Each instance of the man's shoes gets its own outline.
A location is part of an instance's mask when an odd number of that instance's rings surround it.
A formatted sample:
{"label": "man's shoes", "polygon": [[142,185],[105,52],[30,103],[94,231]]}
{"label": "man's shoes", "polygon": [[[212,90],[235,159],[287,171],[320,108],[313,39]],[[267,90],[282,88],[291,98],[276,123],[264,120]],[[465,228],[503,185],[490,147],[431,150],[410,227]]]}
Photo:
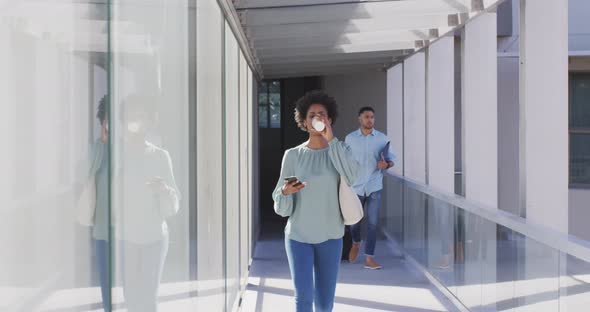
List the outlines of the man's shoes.
{"label": "man's shoes", "polygon": [[377,263],[373,258],[374,257],[367,257],[365,263],[365,268],[368,269],[374,270],[378,270],[382,269],[382,266]]}
{"label": "man's shoes", "polygon": [[358,256],[360,247],[360,243],[353,243],[351,248],[349,252],[349,256],[348,258],[350,263],[354,263],[356,260]]}

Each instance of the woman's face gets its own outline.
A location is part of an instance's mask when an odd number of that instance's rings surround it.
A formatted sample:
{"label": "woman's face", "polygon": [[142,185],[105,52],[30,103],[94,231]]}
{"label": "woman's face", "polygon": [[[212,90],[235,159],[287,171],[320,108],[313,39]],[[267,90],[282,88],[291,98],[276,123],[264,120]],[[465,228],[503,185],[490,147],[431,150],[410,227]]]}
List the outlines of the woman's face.
{"label": "woman's face", "polygon": [[127,134],[132,137],[140,137],[144,136],[147,131],[148,125],[148,121],[147,114],[141,110],[135,109],[131,109],[133,110],[126,111],[125,125],[125,129]]}
{"label": "woman's face", "polygon": [[305,122],[306,127],[310,133],[315,134],[320,134],[311,126],[314,118],[318,118],[319,119],[325,123],[330,125],[332,124],[332,120],[333,119],[329,118],[328,113],[324,105],[320,104],[312,104],[308,110],[306,118],[306,124]]}

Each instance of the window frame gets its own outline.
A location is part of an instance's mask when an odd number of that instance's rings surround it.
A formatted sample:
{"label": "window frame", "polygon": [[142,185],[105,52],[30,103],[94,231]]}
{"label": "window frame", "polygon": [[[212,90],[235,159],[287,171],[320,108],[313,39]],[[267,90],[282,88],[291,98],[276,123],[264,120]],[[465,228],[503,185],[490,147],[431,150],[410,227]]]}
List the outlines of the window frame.
{"label": "window frame", "polygon": [[[282,122],[283,124],[282,115],[282,111],[283,107],[282,102],[283,85],[281,80],[278,79],[274,80],[265,80],[260,83],[265,84],[266,88],[266,102],[263,104],[261,104],[260,97],[260,88],[258,94],[258,113],[260,117],[260,111],[261,107],[266,107],[266,114],[265,118],[266,120],[264,125],[259,122],[259,128],[264,129],[278,129],[282,128]],[[280,110],[279,118],[279,122],[278,127],[273,127],[271,115],[270,94],[271,94],[270,89],[270,84],[275,83],[273,82],[277,82],[279,87],[279,112]]]}
{"label": "window frame", "polygon": [[573,87],[574,86],[573,82],[576,76],[587,76],[590,80],[590,71],[570,71],[568,77],[568,92],[569,90],[567,106],[568,104],[568,183],[570,189],[590,189],[590,183],[578,183],[572,182],[571,169],[572,164],[571,151],[571,145],[572,135],[590,135],[590,127],[572,127],[571,122],[572,107],[573,101],[573,96],[574,92]]}

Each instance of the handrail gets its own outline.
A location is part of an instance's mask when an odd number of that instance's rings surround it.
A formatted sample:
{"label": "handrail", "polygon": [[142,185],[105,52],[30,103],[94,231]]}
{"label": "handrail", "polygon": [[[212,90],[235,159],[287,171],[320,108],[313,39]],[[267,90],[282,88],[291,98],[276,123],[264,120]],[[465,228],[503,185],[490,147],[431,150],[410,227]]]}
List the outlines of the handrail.
{"label": "handrail", "polygon": [[563,233],[542,225],[535,224],[524,218],[517,216],[505,211],[494,208],[469,200],[464,197],[437,189],[407,177],[388,171],[386,176],[399,180],[406,185],[418,191],[437,199],[441,200],[494,223],[499,224],[507,228],[564,253],[571,255],[590,263],[590,242],[568,234]]}

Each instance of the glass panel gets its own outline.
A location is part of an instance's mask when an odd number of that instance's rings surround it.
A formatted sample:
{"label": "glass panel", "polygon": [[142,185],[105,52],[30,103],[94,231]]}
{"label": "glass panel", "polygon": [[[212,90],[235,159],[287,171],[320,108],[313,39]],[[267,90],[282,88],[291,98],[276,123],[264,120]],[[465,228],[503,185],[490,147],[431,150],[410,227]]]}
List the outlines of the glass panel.
{"label": "glass panel", "polygon": [[570,81],[571,86],[570,87],[571,91],[570,100],[570,128],[575,129],[590,129],[590,74],[572,74]]}
{"label": "glass panel", "polygon": [[248,132],[246,129],[248,122],[248,102],[247,98],[248,94],[248,66],[243,54],[240,51],[239,66],[240,71],[239,75],[240,79],[239,84],[240,95],[239,103],[240,133],[239,170],[240,180],[239,178],[240,188],[240,213],[239,211],[240,223],[239,229],[240,235],[240,286],[242,290],[245,287],[247,278],[249,261],[248,260],[249,239],[248,230],[248,207],[248,142]]}
{"label": "glass panel", "polygon": [[112,6],[113,26],[112,30],[113,142],[112,197],[115,238],[115,266],[113,292],[115,309],[131,311],[187,311],[196,309],[191,299],[195,292],[196,287],[191,278],[190,256],[189,165],[190,152],[189,127],[189,48],[189,10],[187,1],[168,1],[152,2],[148,5],[132,0],[119,0]]}
{"label": "glass panel", "polygon": [[259,87],[258,95],[258,99],[259,107],[258,105],[259,119],[259,128],[269,128],[269,122],[268,118],[269,110],[268,83],[263,81]]}
{"label": "glass panel", "polygon": [[280,93],[280,82],[278,81],[273,81],[269,83],[268,84],[269,93],[281,94]]}
{"label": "glass panel", "polygon": [[[249,244],[248,249],[248,259],[251,259],[253,251],[254,242],[252,240],[255,235],[253,232],[255,219],[255,213],[252,209],[254,204],[254,199],[255,197],[253,193],[258,191],[258,189],[253,187],[253,169],[250,165],[254,160],[254,136],[255,134],[253,126],[254,118],[255,116],[253,112],[253,93],[255,81],[252,72],[248,66],[247,71],[247,121],[248,119],[247,127],[248,137],[247,141],[248,151],[248,179],[247,183],[248,207],[248,240]],[[258,211],[258,207],[256,207],[256,211]]]}
{"label": "glass panel", "polygon": [[524,243],[524,237],[518,233],[502,226],[498,226],[497,247],[498,258],[497,267],[497,275],[498,287],[496,295],[496,309],[499,311],[510,311],[517,306],[518,300],[514,298],[516,282],[523,276],[519,275],[521,270],[518,265],[519,259],[523,257]]}
{"label": "glass panel", "polygon": [[586,185],[590,186],[590,134],[578,134],[570,133],[570,183],[573,185]]}
{"label": "glass panel", "polygon": [[218,312],[225,311],[225,273],[224,219],[223,202],[225,197],[223,191],[223,171],[225,164],[223,156],[224,143],[223,122],[223,88],[222,83],[223,75],[223,50],[224,26],[222,14],[216,0],[199,0],[197,12],[197,37],[196,95],[197,99],[196,126],[197,153],[196,162],[197,174],[196,193],[196,218],[192,216],[192,222],[196,222],[196,237],[191,238],[198,247],[196,253],[197,273],[199,295],[198,308],[193,311],[207,311]]}
{"label": "glass panel", "polygon": [[268,106],[268,93],[259,93],[259,105],[262,106]]}
{"label": "glass panel", "polygon": [[459,219],[458,223],[463,226],[459,235],[457,243],[462,253],[460,260],[463,260],[457,271],[457,282],[458,280],[457,295],[458,297],[470,310],[482,305],[482,278],[481,255],[480,250],[482,242],[477,232],[477,228],[482,225],[482,220],[469,213],[460,210],[458,215]]}
{"label": "glass panel", "polygon": [[437,199],[429,198],[428,221],[428,261],[429,267],[435,277],[448,286],[453,293],[456,293],[454,267],[455,255],[454,253],[456,249],[454,238],[455,236],[455,207]]}
{"label": "glass panel", "polygon": [[[281,98],[280,89],[279,87],[278,91],[272,91],[274,92],[269,94],[270,114],[271,124],[271,128],[280,128],[281,124]],[[279,83],[277,82],[273,82],[272,86],[274,86]],[[272,87],[271,90],[273,89]]]}
{"label": "glass panel", "polygon": [[416,259],[422,266],[427,266],[426,260],[426,222],[426,196],[422,193],[410,188],[406,187],[404,191],[404,247],[410,255]]}
{"label": "glass panel", "polygon": [[226,231],[226,268],[227,290],[227,309],[232,311],[236,303],[239,290],[240,262],[240,234],[239,230],[240,224],[239,220],[240,206],[239,193],[240,189],[239,170],[239,155],[240,151],[239,144],[239,137],[240,133],[239,126],[239,52],[237,42],[227,22],[225,28],[225,139],[226,145],[225,160],[226,180],[225,207],[226,223],[225,227]]}
{"label": "glass panel", "polygon": [[590,263],[572,256],[561,254],[561,271],[562,273],[560,279],[560,311],[586,311],[590,305]]}
{"label": "glass panel", "polygon": [[[42,311],[103,309],[103,302],[108,302],[107,260],[109,247],[106,242],[108,205],[103,191],[108,188],[108,160],[106,126],[109,115],[97,112],[102,99],[104,109],[108,108],[107,92],[108,78],[106,67],[108,34],[105,29],[108,22],[106,2],[23,1],[2,0],[0,18],[0,101],[2,108],[0,136],[3,146],[0,156],[0,218],[2,225],[0,232],[0,311]],[[81,34],[87,34],[94,38],[92,44]],[[100,188],[98,203],[92,193]]]}
{"label": "glass panel", "polygon": [[403,208],[403,183],[396,179],[384,179],[384,190],[383,194],[384,200],[384,207],[387,208],[380,212],[380,223],[385,232],[391,237],[395,239],[399,242],[403,242],[403,237],[404,233],[403,228],[404,221]]}
{"label": "glass panel", "polygon": [[[555,249],[438,199],[434,198],[408,186],[399,179],[389,176],[385,184],[387,209],[382,219],[386,234],[401,243],[406,253],[415,259],[446,287],[471,311],[559,311],[583,311],[584,304],[588,304],[590,292],[585,276],[590,270],[590,264],[572,257],[566,257]],[[395,221],[399,218],[400,202],[403,202],[403,235],[396,234],[394,227],[401,227]],[[400,188],[404,191],[401,197],[398,192]]]}
{"label": "glass panel", "polygon": [[548,312],[559,311],[559,252],[533,240],[519,235],[522,241],[519,260],[517,265],[520,277],[515,283],[514,301],[517,308],[513,311],[533,311]]}
{"label": "glass panel", "polygon": [[[0,168],[5,176],[0,181],[0,217],[4,222],[0,230],[0,311],[226,311],[236,300],[239,274],[246,275],[249,258],[249,234],[239,234],[249,229],[250,133],[243,131],[251,121],[252,103],[246,104],[252,82],[246,63],[242,61],[238,85],[238,44],[224,32],[222,14],[216,0],[190,1],[172,0],[146,3],[133,0],[121,0],[109,8],[110,1],[7,1],[3,2],[0,20],[0,103],[4,102],[0,134],[6,153],[0,153]],[[228,58],[227,89],[222,90],[224,37],[232,58]],[[226,298],[226,269],[229,277],[230,296]],[[232,258],[226,268],[226,247]]]}
{"label": "glass panel", "polygon": [[268,110],[269,110],[268,106],[260,106],[258,107],[259,123],[259,127],[262,128],[268,128]]}
{"label": "glass panel", "polygon": [[[265,81],[264,81],[260,83],[258,90],[259,96],[268,93],[268,83]],[[260,105],[266,105],[266,102],[264,102],[260,101]]]}
{"label": "glass panel", "polygon": [[272,105],[271,107],[270,105],[271,123],[271,128],[280,128],[281,124],[280,122],[281,114],[281,110],[280,106],[276,105]]}

